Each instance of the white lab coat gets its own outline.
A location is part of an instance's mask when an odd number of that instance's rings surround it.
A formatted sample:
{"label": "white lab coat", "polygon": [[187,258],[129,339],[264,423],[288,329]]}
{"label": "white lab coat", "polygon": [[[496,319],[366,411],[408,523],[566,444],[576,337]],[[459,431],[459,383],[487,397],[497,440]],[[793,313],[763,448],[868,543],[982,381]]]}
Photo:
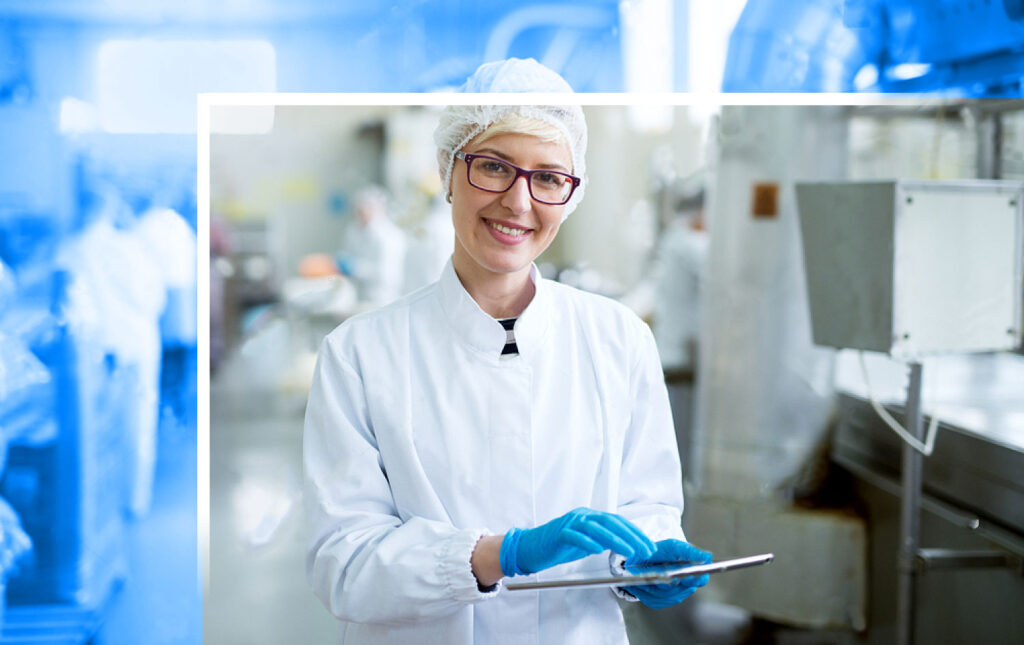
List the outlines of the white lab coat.
{"label": "white lab coat", "polygon": [[[542,279],[532,268],[537,293],[514,327],[520,355],[500,358],[506,331],[466,293],[449,261],[440,280],[384,308],[350,319],[331,333],[323,342],[306,413],[304,451],[306,505],[311,531],[306,573],[318,597],[341,622],[341,643],[431,643],[626,643],[623,618],[610,589],[526,592],[503,589],[481,593],[470,567],[470,556],[479,536],[536,526],[580,506],[619,513],[635,522],[654,540],[683,537],[680,525],[682,504],[681,473],[666,389],[653,337],[644,323],[619,303]],[[583,570],[608,573],[607,553],[515,580],[544,580]]]}

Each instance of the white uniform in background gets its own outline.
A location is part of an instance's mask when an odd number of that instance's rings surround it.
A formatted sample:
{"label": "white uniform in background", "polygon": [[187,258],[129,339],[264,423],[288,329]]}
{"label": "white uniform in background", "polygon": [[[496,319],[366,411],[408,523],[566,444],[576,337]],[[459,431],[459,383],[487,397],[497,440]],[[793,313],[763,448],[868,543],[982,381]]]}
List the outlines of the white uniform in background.
{"label": "white uniform in background", "polygon": [[[511,592],[499,586],[493,593],[480,592],[470,566],[471,554],[479,536],[536,526],[579,506],[619,513],[634,522],[654,540],[683,539],[681,474],[670,409],[656,347],[648,327],[620,303],[541,279],[535,267],[530,271],[537,293],[514,327],[519,356],[500,357],[507,333],[465,291],[449,262],[438,281],[389,306],[351,319],[331,333],[323,344],[306,413],[304,455],[307,512],[312,536],[306,568],[316,594],[341,621],[341,643],[430,643],[627,643],[623,620],[613,591],[605,589]],[[516,580],[552,579],[577,571],[608,571],[607,552]]]}
{"label": "white uniform in background", "polygon": [[164,343],[195,344],[197,335],[196,296],[196,260],[197,254],[195,233],[182,216],[171,208],[153,208],[140,215],[134,229],[159,265],[167,294],[167,303],[161,319],[161,333]]}
{"label": "white uniform in background", "polygon": [[387,304],[402,295],[406,246],[405,233],[383,212],[365,223],[354,222],[350,228],[346,240],[346,247],[355,261],[354,274],[359,292],[360,300],[377,305]]}
{"label": "white uniform in background", "polygon": [[451,208],[444,200],[438,197],[434,201],[414,232],[409,236],[405,261],[404,293],[408,293],[436,281],[448,259],[453,255],[455,233],[452,221]]}
{"label": "white uniform in background", "polygon": [[118,365],[132,369],[133,399],[119,403],[128,414],[124,420],[127,432],[131,433],[131,485],[129,509],[136,517],[145,515],[151,507],[156,461],[161,356],[160,317],[166,303],[166,293],[160,264],[137,231],[116,229],[106,215],[92,224],[63,250],[57,265],[69,268],[73,277],[67,301],[70,324],[80,342],[98,342],[117,356]]}
{"label": "white uniform in background", "polygon": [[653,330],[663,365],[667,369],[692,368],[695,357],[690,355],[690,341],[698,341],[700,334],[700,308],[704,277],[704,268],[708,245],[707,232],[691,229],[689,222],[677,220],[668,226],[660,242],[658,252],[658,267],[656,272],[655,305]]}

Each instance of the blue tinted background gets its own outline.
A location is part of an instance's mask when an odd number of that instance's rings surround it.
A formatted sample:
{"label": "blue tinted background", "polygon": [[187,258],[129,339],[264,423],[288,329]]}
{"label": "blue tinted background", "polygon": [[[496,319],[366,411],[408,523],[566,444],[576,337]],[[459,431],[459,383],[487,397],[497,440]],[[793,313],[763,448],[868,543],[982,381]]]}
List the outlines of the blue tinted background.
{"label": "blue tinted background", "polygon": [[722,88],[731,92],[923,92],[974,97],[1019,97],[1022,93],[1021,80],[1024,73],[1024,4],[1019,0],[748,0],[731,36]]}
{"label": "blue tinted background", "polygon": [[[126,242],[141,214],[152,208],[172,208],[193,231],[196,223],[194,114],[190,97],[164,97],[169,80],[200,70],[156,68],[121,97],[103,93],[98,58],[103,43],[112,40],[244,41],[264,43],[273,49],[272,90],[287,92],[426,91],[455,87],[482,62],[510,56],[536,57],[559,71],[580,92],[614,92],[637,86],[628,70],[625,16],[641,1],[579,0],[560,2],[396,2],[384,4],[318,1],[161,2],[18,0],[0,3],[0,367],[0,444],[3,454],[0,495],[8,501],[0,550],[0,582],[7,588],[3,633],[31,636],[55,629],[77,643],[99,632],[106,642],[199,642],[201,606],[196,576],[195,469],[195,340],[188,330],[187,288],[168,289],[162,311],[148,323],[159,326],[158,353],[139,358],[122,318],[102,303],[100,316],[75,299],[74,275],[88,258],[107,258],[90,275],[108,275],[121,314],[135,311],[131,289],[142,282],[126,253],[72,252],[97,221],[109,221],[113,239]],[[973,96],[1020,96],[1024,8],[1018,0],[913,2],[909,0],[750,0],[729,42],[722,88],[728,91],[941,91]],[[139,420],[148,410],[157,427],[152,505],[142,512],[131,507],[140,485],[130,475]],[[688,34],[703,27],[687,22],[689,2],[672,2],[670,90],[688,90]],[[152,99],[140,115],[142,130],[124,134],[103,121],[101,100],[130,102],[139,95]],[[208,91],[248,89],[227,75],[200,88]],[[156,396],[148,400],[138,370],[155,369]],[[172,133],[162,129],[168,121],[187,123]],[[181,109],[165,98],[186,99]]]}

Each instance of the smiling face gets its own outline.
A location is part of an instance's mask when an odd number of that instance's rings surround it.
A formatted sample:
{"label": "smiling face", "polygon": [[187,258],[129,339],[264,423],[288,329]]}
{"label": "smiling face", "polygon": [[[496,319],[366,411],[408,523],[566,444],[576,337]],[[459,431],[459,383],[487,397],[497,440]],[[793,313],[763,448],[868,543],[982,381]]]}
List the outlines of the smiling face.
{"label": "smiling face", "polygon": [[[526,177],[519,177],[508,191],[501,193],[486,192],[469,185],[465,160],[456,160],[452,178],[452,209],[456,240],[453,261],[455,269],[463,279],[484,279],[501,275],[528,275],[530,265],[552,242],[560,226],[564,205],[546,205],[531,199]],[[479,137],[465,146],[462,151],[496,157],[525,169],[550,169],[568,173],[573,171],[570,152],[566,143],[545,141],[528,134],[508,133],[491,137],[481,141]]]}

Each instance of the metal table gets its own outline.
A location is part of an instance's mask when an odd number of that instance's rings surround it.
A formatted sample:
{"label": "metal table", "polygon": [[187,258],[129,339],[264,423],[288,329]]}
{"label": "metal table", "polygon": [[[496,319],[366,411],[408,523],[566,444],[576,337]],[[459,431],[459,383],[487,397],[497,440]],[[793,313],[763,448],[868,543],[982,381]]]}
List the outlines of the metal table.
{"label": "metal table", "polygon": [[[911,366],[906,405],[892,404],[886,406],[896,418],[904,418],[907,431],[920,438],[929,413],[940,418],[939,434],[931,457],[924,457],[902,442],[862,397],[849,394],[840,396],[840,422],[832,452],[833,459],[859,477],[901,497],[899,559],[900,604],[898,614],[900,633],[909,634],[912,642],[918,576],[930,569],[1004,567],[1024,574],[1024,389],[1024,361],[1018,355],[991,355],[938,361],[933,367],[939,388],[933,387],[930,400],[922,401],[921,365]],[[923,507],[960,527],[985,538],[999,548],[987,550],[919,549],[919,517]]]}

